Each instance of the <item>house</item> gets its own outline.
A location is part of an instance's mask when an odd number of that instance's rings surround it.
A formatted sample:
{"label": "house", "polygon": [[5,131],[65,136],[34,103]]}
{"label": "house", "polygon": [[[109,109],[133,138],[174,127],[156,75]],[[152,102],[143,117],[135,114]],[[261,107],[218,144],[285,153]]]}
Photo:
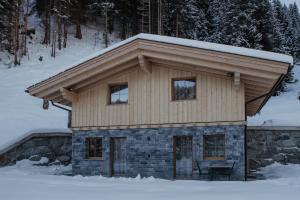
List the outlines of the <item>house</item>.
{"label": "house", "polygon": [[259,112],[283,79],[293,61],[290,56],[263,51],[197,41],[149,34],[140,34],[103,50],[79,63],[74,64],[64,71],[45,80],[27,88],[27,92],[36,97],[59,104],[72,107],[71,116],[71,128],[73,132],[72,144],[73,150],[73,173],[85,175],[124,176],[133,177],[139,174],[143,176],[151,176],[169,179],[192,178],[198,178],[199,172],[197,167],[204,171],[210,166],[214,165],[234,162],[233,178],[237,180],[244,180],[246,171],[246,116],[252,116]]}

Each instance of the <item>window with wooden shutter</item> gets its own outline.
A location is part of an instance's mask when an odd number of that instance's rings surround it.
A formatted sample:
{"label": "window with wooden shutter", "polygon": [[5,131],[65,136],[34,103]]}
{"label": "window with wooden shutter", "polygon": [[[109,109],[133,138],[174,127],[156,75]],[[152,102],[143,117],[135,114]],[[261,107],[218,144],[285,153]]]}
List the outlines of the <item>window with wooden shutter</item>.
{"label": "window with wooden shutter", "polygon": [[96,137],[92,137],[90,138],[86,138],[86,158],[89,159],[102,159],[102,138]]}

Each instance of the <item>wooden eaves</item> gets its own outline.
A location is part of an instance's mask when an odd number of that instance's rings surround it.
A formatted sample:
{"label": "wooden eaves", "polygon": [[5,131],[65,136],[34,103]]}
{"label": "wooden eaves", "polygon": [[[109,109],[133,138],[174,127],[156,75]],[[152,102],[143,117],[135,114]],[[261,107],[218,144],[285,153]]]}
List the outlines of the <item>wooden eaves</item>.
{"label": "wooden eaves", "polygon": [[[264,94],[270,93],[282,80],[282,76],[287,73],[290,63],[251,57],[247,56],[192,47],[137,38],[129,42],[112,49],[102,54],[81,63],[65,71],[27,88],[27,90],[31,95],[65,105],[72,106],[72,101],[76,101],[76,94],[88,87],[114,74],[119,73],[135,66],[140,66],[145,73],[151,73],[151,63],[158,65],[162,65],[178,69],[182,69],[194,71],[202,71],[223,76],[232,76],[235,87],[239,89],[241,81],[245,86],[245,101],[247,102]],[[246,115],[254,115],[259,111],[270,96],[267,95],[247,104]]]}

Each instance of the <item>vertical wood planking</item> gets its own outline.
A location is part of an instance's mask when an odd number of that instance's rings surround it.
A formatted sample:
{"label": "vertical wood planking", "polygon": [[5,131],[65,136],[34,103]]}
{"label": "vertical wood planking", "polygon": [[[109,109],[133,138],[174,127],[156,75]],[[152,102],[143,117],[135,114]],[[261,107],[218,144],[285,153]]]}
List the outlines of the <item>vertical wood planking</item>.
{"label": "vertical wood planking", "polygon": [[[108,126],[148,124],[202,122],[231,121],[244,120],[244,113],[245,115],[244,104],[245,100],[244,95],[244,84],[241,84],[240,90],[234,90],[232,80],[226,77],[218,77],[205,72],[194,72],[174,69],[167,67],[160,67],[153,65],[151,74],[146,73],[140,69],[136,68],[117,76],[113,76],[93,88],[88,89],[79,93],[79,101],[73,103],[72,123],[74,127],[87,126]],[[172,101],[171,91],[172,89],[172,78],[179,78],[182,77],[196,77],[196,100],[178,101]],[[118,105],[107,105],[108,85],[116,83],[123,83],[128,82],[129,100],[128,104]]]}

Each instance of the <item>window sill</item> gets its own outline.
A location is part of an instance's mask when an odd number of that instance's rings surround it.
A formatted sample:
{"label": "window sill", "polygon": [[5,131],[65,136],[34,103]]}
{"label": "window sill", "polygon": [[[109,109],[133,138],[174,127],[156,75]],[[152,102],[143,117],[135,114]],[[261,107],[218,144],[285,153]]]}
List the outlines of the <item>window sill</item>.
{"label": "window sill", "polygon": [[198,99],[196,97],[195,99],[191,99],[179,100],[171,100],[171,104],[173,102],[179,102],[192,101],[197,101]]}
{"label": "window sill", "polygon": [[98,157],[100,158],[96,157],[92,157],[94,158],[85,158],[85,160],[90,161],[101,161],[105,159]]}
{"label": "window sill", "polygon": [[114,104],[106,104],[106,106],[121,106],[124,105],[122,106],[126,105],[130,105],[127,103],[116,103]]}
{"label": "window sill", "polygon": [[225,157],[206,157],[204,158],[203,159],[203,160],[212,161],[224,161],[225,159]]}

